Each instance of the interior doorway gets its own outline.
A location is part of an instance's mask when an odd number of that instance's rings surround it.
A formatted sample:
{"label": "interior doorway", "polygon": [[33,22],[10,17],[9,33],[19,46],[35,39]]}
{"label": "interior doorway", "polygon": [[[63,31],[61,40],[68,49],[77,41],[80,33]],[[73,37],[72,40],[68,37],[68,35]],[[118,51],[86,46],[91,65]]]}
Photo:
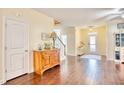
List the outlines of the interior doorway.
{"label": "interior doorway", "polygon": [[96,32],[90,32],[92,33],[88,33],[88,39],[89,37],[88,41],[89,39],[88,44],[88,48],[89,54],[97,54],[97,36]]}

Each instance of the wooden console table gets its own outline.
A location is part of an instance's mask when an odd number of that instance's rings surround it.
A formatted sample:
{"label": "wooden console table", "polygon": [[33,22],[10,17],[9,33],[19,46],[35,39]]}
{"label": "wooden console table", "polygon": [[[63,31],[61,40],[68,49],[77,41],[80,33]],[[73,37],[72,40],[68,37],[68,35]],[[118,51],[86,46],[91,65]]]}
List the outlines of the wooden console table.
{"label": "wooden console table", "polygon": [[52,49],[50,50],[36,51],[33,52],[34,60],[34,70],[36,74],[42,75],[44,71],[45,71],[57,65],[60,65],[60,53],[59,49]]}

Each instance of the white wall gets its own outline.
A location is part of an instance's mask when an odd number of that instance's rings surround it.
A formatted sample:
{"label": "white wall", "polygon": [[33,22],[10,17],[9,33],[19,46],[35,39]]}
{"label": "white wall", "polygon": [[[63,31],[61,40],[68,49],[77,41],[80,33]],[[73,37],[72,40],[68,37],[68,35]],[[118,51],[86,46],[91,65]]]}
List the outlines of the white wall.
{"label": "white wall", "polygon": [[64,27],[66,28],[62,28],[64,29],[62,30],[65,35],[66,33],[67,37],[67,55],[76,56],[76,32],[75,27]]}
{"label": "white wall", "polygon": [[109,24],[108,25],[107,38],[107,59],[110,60],[114,60],[114,50],[115,42],[114,37],[114,33],[118,32],[117,27],[117,23],[111,23]]}
{"label": "white wall", "polygon": [[[0,82],[1,84],[2,76],[2,68],[1,70],[2,66],[2,40],[1,42],[2,38],[2,26],[0,26]],[[0,8],[0,24],[2,24],[2,17],[1,12],[2,10]]]}
{"label": "white wall", "polygon": [[[2,44],[2,35],[3,31],[2,29],[4,28],[1,28],[3,24],[2,22],[3,18],[3,16],[17,18],[21,20],[23,20],[27,23],[28,23],[30,27],[29,28],[29,33],[30,33],[29,35],[30,39],[29,43],[31,44],[29,45],[30,51],[30,71],[33,71],[33,62],[32,51],[36,45],[37,44],[40,42],[41,42],[41,32],[50,33],[52,31],[53,27],[53,18],[49,17],[34,10],[30,9],[17,9],[13,8],[15,9],[0,9],[0,66],[2,65],[2,59],[1,57],[3,56],[2,53],[2,46],[1,48]],[[3,68],[0,67],[0,81],[3,79],[3,75],[2,72]],[[18,16],[19,15],[21,16]]]}

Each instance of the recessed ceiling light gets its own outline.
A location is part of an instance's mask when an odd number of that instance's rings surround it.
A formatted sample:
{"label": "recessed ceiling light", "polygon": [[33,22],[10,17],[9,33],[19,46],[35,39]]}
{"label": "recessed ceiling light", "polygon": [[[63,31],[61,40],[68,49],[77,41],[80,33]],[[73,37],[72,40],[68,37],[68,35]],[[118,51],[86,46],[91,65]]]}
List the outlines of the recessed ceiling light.
{"label": "recessed ceiling light", "polygon": [[92,31],[94,27],[95,26],[88,26],[90,32],[91,31]]}
{"label": "recessed ceiling light", "polygon": [[89,27],[89,31],[92,31],[94,29],[90,28]]}

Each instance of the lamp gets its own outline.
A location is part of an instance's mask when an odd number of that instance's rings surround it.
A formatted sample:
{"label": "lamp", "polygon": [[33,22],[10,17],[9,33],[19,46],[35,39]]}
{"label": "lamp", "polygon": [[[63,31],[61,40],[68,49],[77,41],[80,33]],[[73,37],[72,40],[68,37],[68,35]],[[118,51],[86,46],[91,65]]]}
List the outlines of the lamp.
{"label": "lamp", "polygon": [[55,41],[57,37],[57,34],[54,32],[53,31],[50,35],[50,38],[54,39],[53,40],[53,48],[55,48]]}

